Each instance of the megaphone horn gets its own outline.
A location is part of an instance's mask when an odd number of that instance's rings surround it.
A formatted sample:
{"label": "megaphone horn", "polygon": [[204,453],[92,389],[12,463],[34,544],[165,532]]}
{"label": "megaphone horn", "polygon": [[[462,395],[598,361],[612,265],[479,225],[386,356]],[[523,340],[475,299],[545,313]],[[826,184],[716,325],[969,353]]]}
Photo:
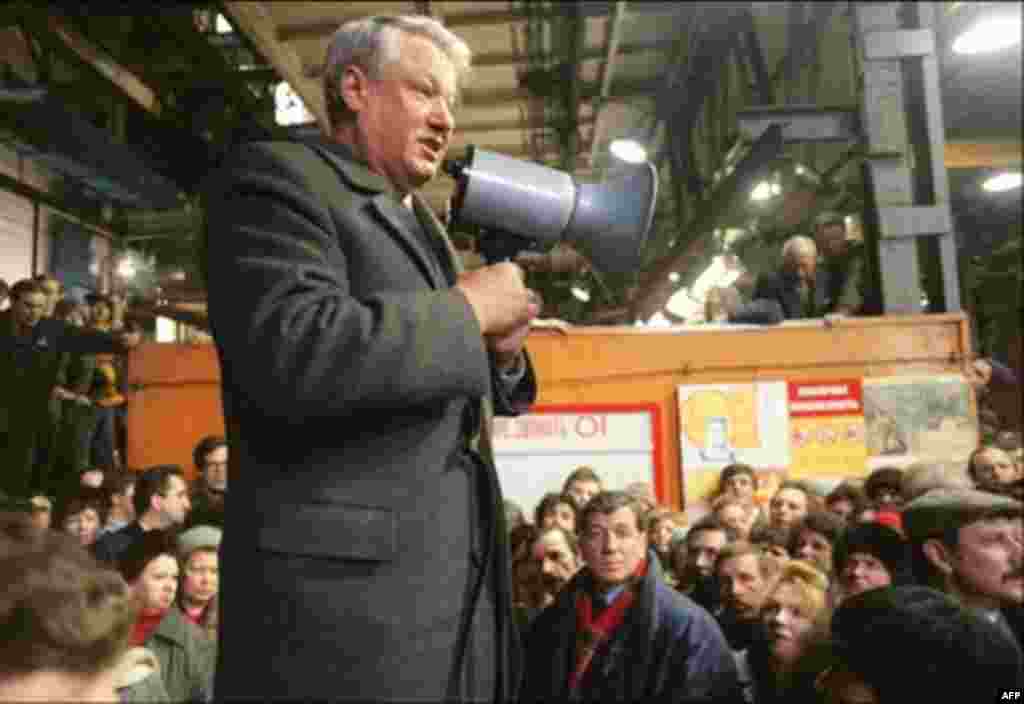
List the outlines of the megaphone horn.
{"label": "megaphone horn", "polygon": [[609,273],[628,273],[640,268],[642,249],[652,220],[657,194],[657,174],[651,163],[630,167],[627,174],[617,181],[595,184],[581,184],[565,172],[469,146],[465,160],[445,162],[444,169],[458,181],[452,203],[452,214],[459,221],[483,227],[494,234],[504,233],[546,244],[565,241],[586,254],[596,268]]}

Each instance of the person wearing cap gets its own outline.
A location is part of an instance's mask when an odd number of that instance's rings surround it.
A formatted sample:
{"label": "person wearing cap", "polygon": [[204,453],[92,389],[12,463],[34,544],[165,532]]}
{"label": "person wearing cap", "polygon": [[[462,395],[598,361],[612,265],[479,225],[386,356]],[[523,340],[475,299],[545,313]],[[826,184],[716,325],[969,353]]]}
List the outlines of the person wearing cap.
{"label": "person wearing cap", "polygon": [[818,268],[818,284],[822,287],[824,311],[831,315],[850,315],[879,313],[870,302],[866,301],[865,280],[865,252],[862,244],[853,242],[848,238],[845,218],[840,213],[829,211],[820,214],[815,220],[814,239],[817,245],[819,255]]}
{"label": "person wearing cap", "polygon": [[900,586],[914,583],[909,543],[898,531],[878,523],[856,523],[849,526],[840,536],[834,547],[833,556],[834,571],[837,576],[838,586],[837,594],[839,602],[867,590],[891,585]]}
{"label": "person wearing cap", "polygon": [[903,502],[902,492],[903,474],[902,470],[894,467],[882,467],[872,471],[865,481],[864,490],[867,497],[879,510],[887,510],[898,509]]}
{"label": "person wearing cap", "polygon": [[968,475],[962,464],[947,464],[935,462],[919,462],[908,466],[904,471],[901,494],[907,502],[911,501],[930,490],[939,488],[960,489],[970,489],[975,488],[974,483]]}
{"label": "person wearing cap", "polygon": [[892,586],[867,591],[846,600],[834,613],[831,623],[831,665],[817,678],[816,687],[823,704],[904,704],[908,702],[998,702],[1002,693],[1024,689],[1024,663],[1019,646],[1002,630],[949,597],[935,590],[919,586]]}
{"label": "person wearing cap", "polygon": [[197,525],[181,533],[178,537],[178,557],[182,575],[176,604],[186,618],[200,628],[210,640],[217,641],[217,624],[219,584],[219,566],[218,551],[221,540],[221,528],[207,525]]}
{"label": "person wearing cap", "polygon": [[1024,504],[1008,497],[971,489],[937,489],[928,492],[906,505],[903,511],[903,523],[913,551],[913,567],[918,581],[946,592],[1010,631],[1008,620],[1016,623],[1024,596],[1024,527],[1022,523]]}

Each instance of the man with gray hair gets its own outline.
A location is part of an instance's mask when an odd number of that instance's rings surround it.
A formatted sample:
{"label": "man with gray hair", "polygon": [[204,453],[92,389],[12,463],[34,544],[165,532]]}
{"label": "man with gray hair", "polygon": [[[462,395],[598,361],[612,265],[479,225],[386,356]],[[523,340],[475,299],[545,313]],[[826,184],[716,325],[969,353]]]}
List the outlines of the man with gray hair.
{"label": "man with gray hair", "polygon": [[766,272],[757,277],[751,302],[740,306],[728,316],[731,323],[777,323],[783,320],[810,318],[822,315],[824,311],[824,291],[816,285],[817,263],[817,249],[813,240],[804,236],[793,236],[785,242],[782,249],[782,265],[778,272]]}
{"label": "man with gray hair", "polygon": [[536,395],[535,377],[522,345],[540,306],[515,263],[503,263],[464,273],[442,225],[415,191],[437,174],[452,140],[456,102],[470,64],[470,51],[458,37],[428,17],[370,17],[343,24],[331,40],[325,61],[325,90],[331,132],[315,142],[247,143],[232,153],[207,185],[204,257],[211,325],[220,358],[231,491],[225,502],[225,532],[221,549],[222,603],[216,699],[503,701],[515,697],[520,653],[512,621],[507,530],[488,432],[493,412],[512,416],[528,409]]}

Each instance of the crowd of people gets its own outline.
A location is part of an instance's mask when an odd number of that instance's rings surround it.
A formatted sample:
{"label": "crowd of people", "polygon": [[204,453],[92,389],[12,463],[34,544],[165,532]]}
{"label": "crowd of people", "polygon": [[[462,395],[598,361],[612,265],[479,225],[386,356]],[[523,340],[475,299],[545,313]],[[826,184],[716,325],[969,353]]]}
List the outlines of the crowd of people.
{"label": "crowd of people", "polygon": [[227,484],[227,445],[224,437],[208,436],[198,442],[194,454],[196,480],[190,484],[180,466],[155,466],[139,472],[86,468],[54,506],[38,494],[28,501],[6,498],[0,532],[0,569],[5,576],[0,611],[5,655],[0,663],[0,700],[82,701],[115,694],[123,702],[191,702],[212,700],[218,641],[219,550],[224,520],[223,506]]}
{"label": "crowd of people", "polygon": [[710,512],[690,522],[686,513],[659,506],[646,485],[608,492],[593,467],[579,467],[569,475],[561,491],[544,496],[529,523],[516,505],[508,504],[516,615],[527,645],[523,700],[549,699],[694,701],[795,702],[996,701],[999,693],[1019,691],[1024,675],[1021,646],[1024,635],[1024,462],[998,446],[983,444],[963,467],[932,464],[880,468],[861,481],[845,480],[824,496],[811,483],[784,480],[764,507],[756,502],[757,474],[751,466],[736,464],[724,467]]}

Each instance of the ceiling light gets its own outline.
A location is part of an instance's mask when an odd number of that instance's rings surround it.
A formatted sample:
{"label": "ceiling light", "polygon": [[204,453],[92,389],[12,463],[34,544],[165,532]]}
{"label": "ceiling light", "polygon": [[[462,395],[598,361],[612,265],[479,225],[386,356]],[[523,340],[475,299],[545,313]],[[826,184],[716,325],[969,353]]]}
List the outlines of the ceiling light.
{"label": "ceiling light", "polygon": [[120,261],[117,268],[117,272],[120,277],[127,280],[134,278],[136,272],[136,268],[134,263],[131,259],[126,257]]}
{"label": "ceiling light", "polygon": [[217,14],[215,22],[215,31],[219,34],[226,34],[233,33],[234,29],[228,20],[221,14]]}
{"label": "ceiling light", "polygon": [[614,139],[609,146],[609,151],[617,158],[628,163],[644,163],[647,159],[647,153],[645,148],[635,140],[629,139]]}
{"label": "ceiling light", "polygon": [[960,35],[954,42],[952,48],[954,53],[967,55],[982,53],[990,53],[1018,45],[1021,41],[1021,19],[1019,14],[1006,13],[981,20]]}
{"label": "ceiling light", "polygon": [[582,302],[590,302],[590,293],[585,289],[581,287],[575,286],[571,288],[571,292],[574,297]]}
{"label": "ceiling light", "polygon": [[1021,172],[1003,172],[986,180],[982,185],[983,190],[990,192],[1001,192],[1021,187],[1022,181],[1022,177]]}
{"label": "ceiling light", "polygon": [[772,184],[766,181],[764,181],[757,184],[751,192],[751,199],[757,201],[762,201],[770,199],[772,195]]}

